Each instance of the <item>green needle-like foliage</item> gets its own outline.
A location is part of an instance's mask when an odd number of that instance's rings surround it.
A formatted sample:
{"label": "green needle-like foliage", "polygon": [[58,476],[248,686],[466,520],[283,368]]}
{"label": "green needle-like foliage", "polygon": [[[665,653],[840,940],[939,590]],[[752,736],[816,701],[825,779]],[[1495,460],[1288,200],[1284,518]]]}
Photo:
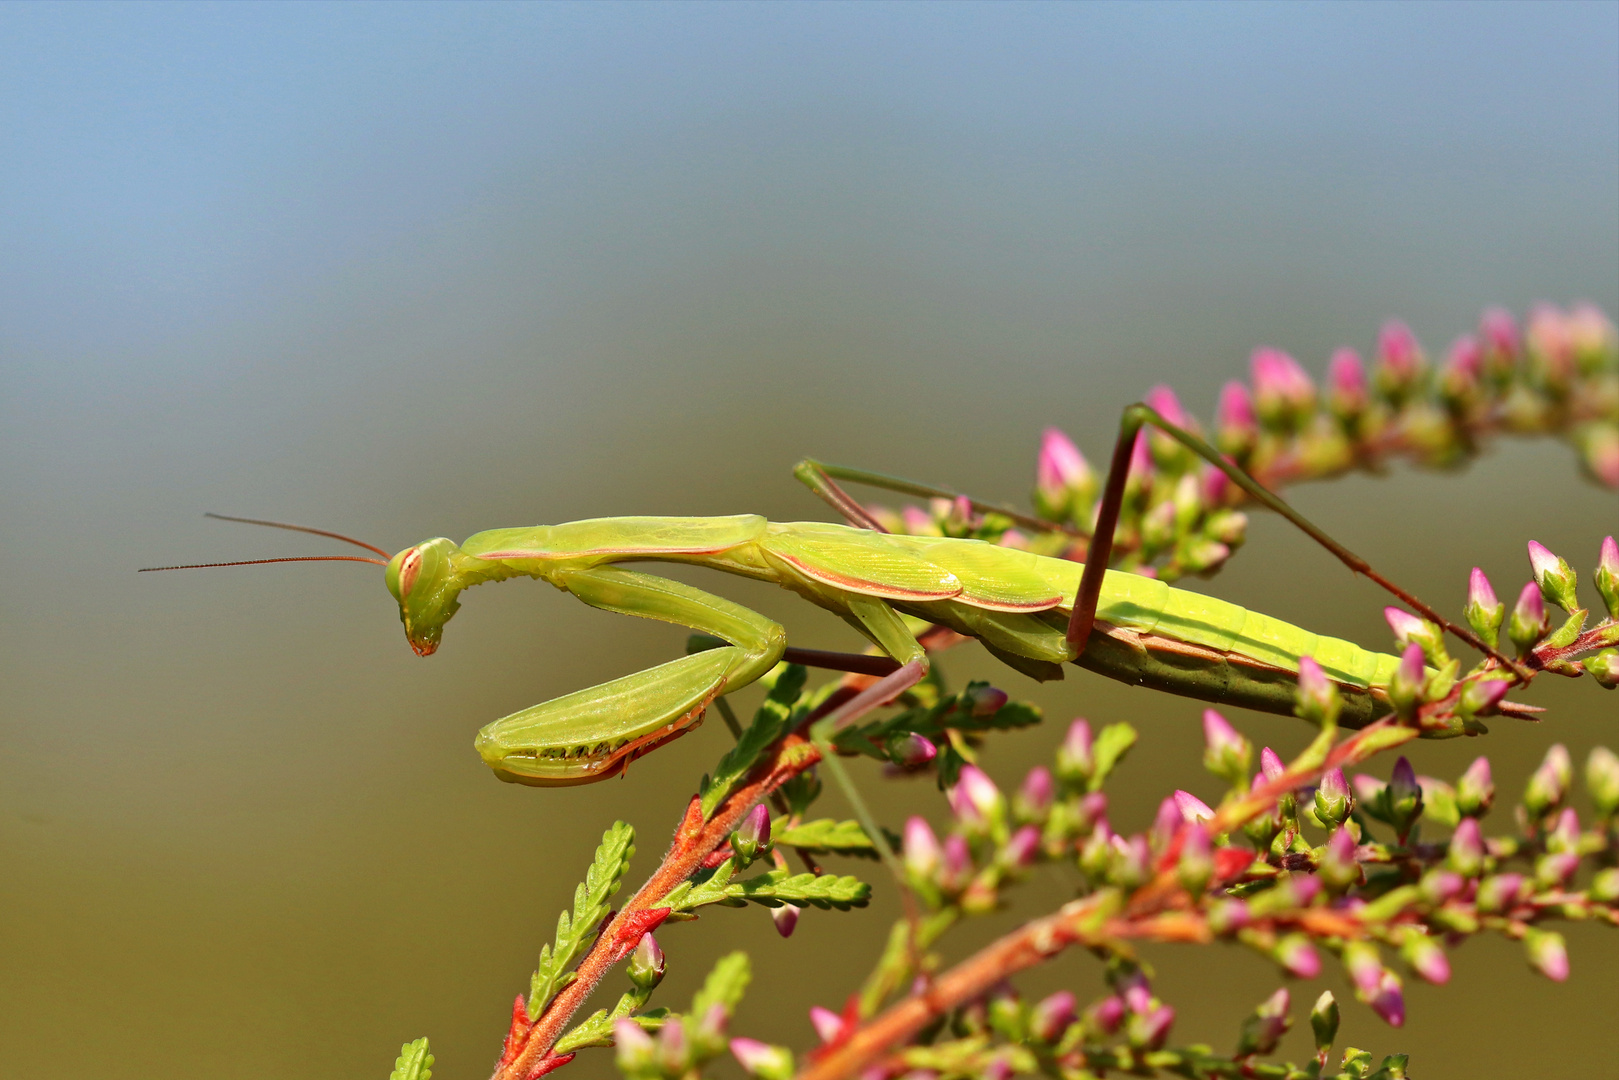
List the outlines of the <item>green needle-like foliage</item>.
{"label": "green needle-like foliage", "polygon": [[[792,725],[795,705],[802,693],[808,671],[800,665],[783,665],[775,675],[765,699],[756,712],[752,722],[735,745],[721,760],[713,777],[706,780],[702,788],[702,807],[705,818],[713,813],[715,809],[752,768],[762,753],[788,731]],[[767,676],[761,683],[769,682],[772,676]]]}
{"label": "green needle-like foliage", "polygon": [[607,914],[611,897],[617,892],[634,851],[634,829],[625,822],[617,822],[604,833],[584,882],[576,888],[572,915],[564,911],[559,917],[555,943],[542,948],[537,968],[533,975],[527,1008],[530,1019],[537,1018],[555,995],[573,980],[572,966],[592,940],[600,924]]}

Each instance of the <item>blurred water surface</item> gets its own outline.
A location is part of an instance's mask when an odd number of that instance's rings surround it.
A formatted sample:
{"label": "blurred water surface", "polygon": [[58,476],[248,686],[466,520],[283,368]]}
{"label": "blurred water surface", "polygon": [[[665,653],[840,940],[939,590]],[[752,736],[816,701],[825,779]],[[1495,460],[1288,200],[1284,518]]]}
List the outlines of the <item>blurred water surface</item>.
{"label": "blurred water surface", "polygon": [[[374,568],[295,566],[136,577],[139,565],[328,551],[320,542],[202,520],[202,510],[305,521],[395,548],[428,536],[609,514],[759,512],[781,519],[825,516],[787,472],[807,452],[1017,500],[1028,487],[1039,428],[1059,423],[1100,458],[1122,405],[1163,380],[1202,414],[1256,344],[1284,346],[1318,371],[1335,345],[1369,346],[1383,317],[1403,316],[1436,352],[1489,305],[1589,299],[1619,309],[1619,5],[1352,5],[6,5],[0,18],[0,540],[9,568],[1,609],[0,1026],[8,1075],[381,1077],[401,1040],[430,1034],[444,1079],[485,1075],[509,1009],[603,828],[621,816],[642,830],[635,878],[651,867],[685,798],[728,740],[716,723],[638,765],[634,782],[543,792],[495,783],[469,747],[477,726],[515,709],[670,657],[682,641],[676,629],[603,615],[537,586],[478,590],[430,663],[411,656]],[[1304,509],[1399,580],[1455,610],[1475,562],[1505,587],[1528,573],[1521,544],[1533,536],[1587,569],[1619,503],[1580,481],[1561,446],[1505,445],[1464,474],[1356,479],[1297,492]],[[1574,978],[1558,987],[1528,975],[1516,946],[1482,942],[1459,953],[1451,987],[1415,987],[1402,1032],[1346,1003],[1345,1040],[1381,1053],[1409,1049],[1422,1076],[1616,1076],[1619,944],[1611,932],[1573,928]],[[721,911],[663,935],[673,963],[663,1000],[679,1005],[717,953],[740,942],[759,968],[739,1029],[804,1046],[807,1005],[840,1003],[855,975],[818,959],[874,951],[895,907],[881,900],[853,916],[808,914],[793,940],[778,941],[760,912]],[[1116,819],[1139,826],[1168,787],[1200,785],[1195,707],[1078,674],[1047,688],[997,673],[1057,721],[994,745],[988,767],[1007,784],[1051,751],[1068,716],[1136,722],[1145,739],[1118,782]],[[1257,521],[1250,547],[1210,588],[1230,599],[1372,645],[1384,643],[1379,597],[1271,521]],[[1615,701],[1587,683],[1537,690],[1550,721],[1414,751],[1420,771],[1449,776],[1485,749],[1512,793],[1550,741],[1615,744]],[[1226,1043],[1275,978],[1258,959],[1221,949],[1153,952],[1183,1040]],[[738,581],[710,585],[785,621],[802,644],[848,647],[840,625],[780,592]],[[1097,986],[1094,962],[1074,955],[1029,979],[1030,989]],[[919,785],[878,793],[886,816],[939,804]],[[1296,723],[1245,717],[1255,738],[1296,748]],[[954,679],[996,670],[966,649],[946,663]],[[1003,916],[963,935],[961,949],[1011,925]],[[1056,881],[1032,887],[1029,903],[1061,903]],[[602,1053],[573,1068],[610,1075]]]}

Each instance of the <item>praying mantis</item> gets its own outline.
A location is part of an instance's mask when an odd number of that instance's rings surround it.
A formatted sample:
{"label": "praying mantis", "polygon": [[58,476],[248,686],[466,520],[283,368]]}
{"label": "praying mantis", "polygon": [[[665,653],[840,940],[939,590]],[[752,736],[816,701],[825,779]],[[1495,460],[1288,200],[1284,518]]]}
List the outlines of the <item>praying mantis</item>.
{"label": "praying mantis", "polygon": [[[596,608],[682,625],[725,644],[519,711],[485,726],[476,737],[477,751],[502,780],[538,786],[584,785],[621,774],[630,762],[694,728],[715,699],[748,686],[785,660],[881,676],[851,707],[891,701],[926,676],[930,661],[917,633],[929,623],[978,640],[999,660],[1036,679],[1057,678],[1070,661],[1118,680],[1205,700],[1282,714],[1293,712],[1301,658],[1312,657],[1343,695],[1342,725],[1360,727],[1390,710],[1387,689],[1400,660],[1151,578],[1107,568],[1134,443],[1144,424],[1157,428],[1214,464],[1254,498],[1302,528],[1353,570],[1361,572],[1522,679],[1518,665],[1381,577],[1192,433],[1139,403],[1126,409],[1085,564],[970,539],[887,534],[837,485],[837,478],[892,486],[907,492],[934,490],[806,460],[795,469],[798,477],[856,524],[774,523],[759,516],[606,518],[481,532],[458,544],[440,536],[393,553],[333,532],[232,517],[353,542],[380,557],[314,556],[251,562],[352,561],[383,565],[410,645],[419,656],[433,654],[467,587],[521,576],[543,580]],[[783,626],[734,602],[673,580],[619,566],[627,562],[683,562],[779,585],[840,617],[881,652],[880,656],[791,649]],[[819,744],[850,716],[846,707],[812,732]]]}

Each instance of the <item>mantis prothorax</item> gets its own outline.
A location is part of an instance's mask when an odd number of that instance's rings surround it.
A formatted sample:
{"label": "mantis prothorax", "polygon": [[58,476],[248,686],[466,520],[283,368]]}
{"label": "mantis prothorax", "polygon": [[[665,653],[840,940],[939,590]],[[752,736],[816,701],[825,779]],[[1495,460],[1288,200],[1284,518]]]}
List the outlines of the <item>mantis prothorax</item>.
{"label": "mantis prothorax", "polygon": [[[619,774],[629,762],[693,728],[716,697],[744,688],[784,659],[883,676],[862,707],[890,700],[926,676],[930,659],[904,615],[978,639],[998,659],[1036,679],[1057,679],[1070,661],[1113,678],[1200,699],[1284,714],[1293,712],[1300,658],[1312,656],[1343,693],[1342,725],[1356,728],[1389,711],[1386,688],[1400,660],[1213,598],[1105,567],[1132,446],[1142,424],[1153,424],[1220,467],[1252,495],[1293,521],[1343,560],[1522,678],[1517,665],[1385,580],[1197,438],[1140,404],[1126,410],[1087,565],[974,540],[886,534],[878,529],[816,522],[774,523],[755,515],[692,518],[622,517],[480,532],[459,545],[441,536],[393,554],[337,533],[252,519],[225,518],[313,533],[354,543],[383,557],[323,556],[251,561],[354,561],[386,565],[386,586],[397,601],[407,637],[417,655],[431,655],[469,586],[521,576],[541,579],[597,608],[675,623],[729,643],[522,710],[485,726],[475,739],[479,753],[503,780],[545,786],[589,783]],[[840,616],[884,654],[880,657],[789,649],[785,628],[764,616],[692,586],[614,565],[634,561],[684,562],[775,583]],[[854,521],[875,525],[837,485],[833,475],[925,495],[947,492],[806,460],[796,470],[799,477]],[[853,715],[842,710],[816,725],[818,743]]]}

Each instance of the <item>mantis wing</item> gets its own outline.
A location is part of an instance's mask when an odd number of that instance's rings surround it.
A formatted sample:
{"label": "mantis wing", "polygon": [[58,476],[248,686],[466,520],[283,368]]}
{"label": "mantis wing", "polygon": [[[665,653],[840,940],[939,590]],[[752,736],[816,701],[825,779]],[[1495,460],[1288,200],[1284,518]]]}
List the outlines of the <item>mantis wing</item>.
{"label": "mantis wing", "polygon": [[884,599],[921,602],[954,598],[963,591],[963,583],[948,570],[882,535],[823,523],[772,524],[757,544],[763,553],[799,576],[843,592],[879,597]]}

